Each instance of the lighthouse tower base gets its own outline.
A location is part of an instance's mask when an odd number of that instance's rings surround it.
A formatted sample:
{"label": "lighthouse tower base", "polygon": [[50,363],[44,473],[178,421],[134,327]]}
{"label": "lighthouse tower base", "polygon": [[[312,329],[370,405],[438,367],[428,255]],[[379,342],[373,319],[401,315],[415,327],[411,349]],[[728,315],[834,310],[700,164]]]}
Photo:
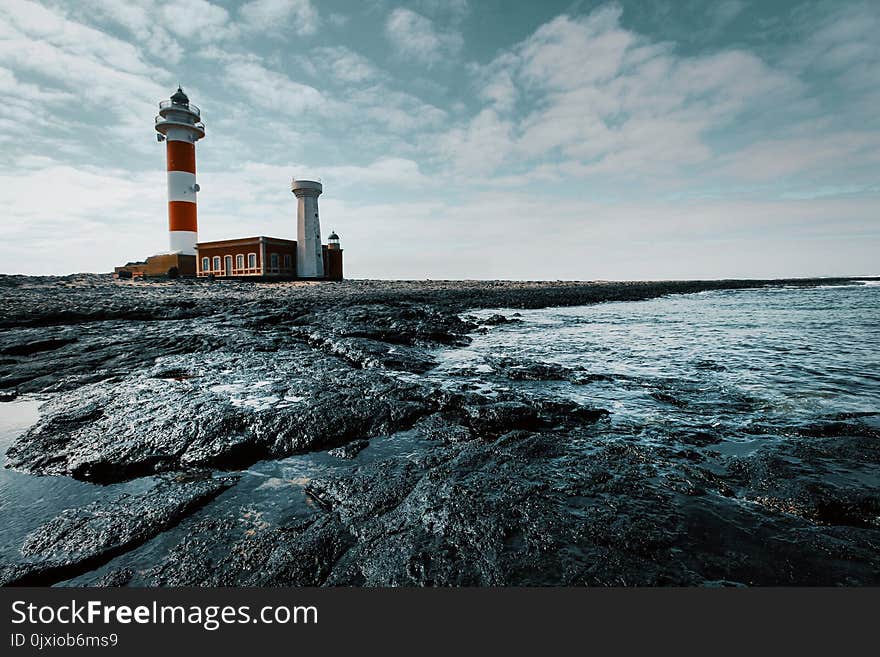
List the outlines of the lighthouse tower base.
{"label": "lighthouse tower base", "polygon": [[123,266],[115,267],[113,276],[120,279],[141,278],[195,278],[197,273],[196,268],[196,256],[176,253],[156,255],[149,257],[144,261],[138,262],[130,262]]}

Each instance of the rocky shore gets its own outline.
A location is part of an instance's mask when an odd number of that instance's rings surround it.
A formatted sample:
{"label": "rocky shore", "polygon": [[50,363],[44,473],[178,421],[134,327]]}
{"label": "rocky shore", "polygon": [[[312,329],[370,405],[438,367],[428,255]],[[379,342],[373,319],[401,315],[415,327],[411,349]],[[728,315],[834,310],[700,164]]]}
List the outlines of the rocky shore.
{"label": "rocky shore", "polygon": [[[67,476],[99,486],[153,476],[157,483],[145,493],[70,509],[31,531],[14,559],[5,557],[0,577],[4,584],[199,585],[543,585],[880,584],[880,495],[876,487],[834,477],[835,466],[875,468],[880,464],[880,422],[876,415],[831,418],[813,425],[786,427],[792,438],[736,460],[711,453],[716,436],[669,435],[664,442],[604,441],[599,430],[613,410],[559,399],[436,384],[429,376],[439,348],[467,346],[471,335],[517,319],[516,309],[647,299],[663,295],[773,285],[815,286],[844,282],[831,280],[589,283],[347,281],[342,283],[130,282],[99,276],[40,278],[0,276],[0,400],[41,395],[40,419],[8,448],[5,467],[37,476]],[[283,505],[293,485],[309,504],[269,523],[248,504],[215,506],[241,486],[238,474],[257,463],[306,453],[333,460],[333,468],[277,490],[277,504]],[[570,381],[589,386],[597,374],[500,357],[491,364],[495,376],[512,381]],[[173,527],[179,540],[147,567],[130,568],[119,558]],[[401,454],[373,449],[374,441],[401,434],[410,442]],[[482,307],[511,309],[486,319],[470,315]]]}

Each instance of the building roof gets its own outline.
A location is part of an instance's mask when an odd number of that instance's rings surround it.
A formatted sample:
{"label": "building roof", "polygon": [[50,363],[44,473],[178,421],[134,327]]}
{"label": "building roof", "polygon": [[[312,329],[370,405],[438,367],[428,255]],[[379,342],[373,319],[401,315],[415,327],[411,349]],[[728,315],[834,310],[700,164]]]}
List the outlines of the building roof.
{"label": "building roof", "polygon": [[171,96],[170,100],[175,104],[188,105],[189,101],[188,97],[179,85],[177,91]]}
{"label": "building roof", "polygon": [[201,247],[206,248],[240,245],[258,244],[262,242],[285,245],[295,245],[296,241],[287,239],[264,236],[256,236],[252,237],[248,237],[220,240],[199,242],[195,245],[197,249]]}

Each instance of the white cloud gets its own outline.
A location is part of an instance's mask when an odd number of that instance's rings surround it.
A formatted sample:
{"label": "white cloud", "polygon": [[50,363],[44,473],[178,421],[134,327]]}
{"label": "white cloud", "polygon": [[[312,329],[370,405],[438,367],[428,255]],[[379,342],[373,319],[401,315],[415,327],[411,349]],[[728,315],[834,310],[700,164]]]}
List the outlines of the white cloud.
{"label": "white cloud", "polygon": [[515,77],[515,73],[519,60],[518,55],[508,52],[495,58],[492,62],[485,66],[473,64],[468,65],[468,71],[473,77],[481,99],[487,101],[497,110],[501,112],[508,112],[513,110],[519,98],[519,90]]}
{"label": "white cloud", "polygon": [[83,13],[87,13],[99,21],[108,21],[112,24],[120,26],[129,32],[147,52],[156,57],[172,63],[179,63],[183,54],[182,46],[156,18],[161,6],[156,0],[81,0],[80,6]]}
{"label": "white cloud", "polygon": [[463,128],[454,128],[441,137],[437,144],[443,154],[451,160],[456,170],[465,174],[483,177],[496,170],[510,155],[514,147],[512,141],[513,124],[509,121],[501,119],[493,109],[484,109]]}
{"label": "white cloud", "polygon": [[832,89],[842,88],[848,92],[864,92],[872,95],[876,100],[876,92],[880,82],[880,40],[876,37],[880,30],[880,6],[875,2],[857,2],[851,4],[837,3],[821,6],[808,13],[794,26],[803,36],[802,41],[788,51],[784,61],[792,70],[813,72],[822,75],[830,76],[829,85]]}
{"label": "white cloud", "polygon": [[341,189],[345,186],[372,185],[414,186],[430,184],[431,179],[420,171],[418,163],[411,159],[399,158],[382,158],[366,166],[343,166],[327,167],[322,169],[321,178],[327,182],[330,189]]}
{"label": "white cloud", "polygon": [[[18,75],[29,74],[41,80],[41,89],[46,93],[76,95],[76,112],[70,115],[78,118],[51,117],[57,127],[78,125],[82,114],[99,108],[113,118],[103,135],[123,136],[134,143],[143,129],[143,124],[154,112],[156,99],[167,93],[166,86],[157,84],[156,80],[169,79],[169,74],[160,66],[147,62],[138,47],[94,28],[69,19],[63,14],[26,0],[11,0],[0,4],[0,59]],[[37,120],[47,117],[37,113]]]}
{"label": "white cloud", "polygon": [[519,48],[522,65],[521,73],[526,81],[551,89],[565,89],[610,79],[618,75],[621,71],[625,55],[637,42],[638,36],[618,26],[621,12],[618,6],[610,6],[595,11],[585,19],[578,20],[565,16],[561,16],[542,26]]}
{"label": "white cloud", "polygon": [[257,61],[233,60],[226,65],[226,81],[246,94],[247,101],[288,115],[302,115],[308,112],[315,112],[323,114],[333,111],[336,105],[321,92],[312,86],[293,81],[284,74],[270,70]]}
{"label": "white cloud", "polygon": [[343,46],[315,48],[311,53],[310,62],[313,67],[322,74],[329,76],[332,82],[353,83],[360,83],[380,77],[380,71],[365,57]]}
{"label": "white cloud", "polygon": [[[8,62],[15,62],[26,68],[42,67],[45,73],[51,73],[52,69],[45,65],[45,59],[50,57],[53,52],[62,53],[71,58],[86,59],[105,68],[132,74],[145,74],[155,73],[155,68],[146,63],[137,48],[126,42],[83,24],[68,19],[64,14],[52,11],[35,2],[27,0],[5,0],[0,7],[0,55]],[[57,76],[64,77],[63,69]]]}
{"label": "white cloud", "polygon": [[[389,156],[400,154],[400,149],[411,150],[423,131],[440,128],[447,118],[447,113],[409,93],[398,91],[391,87],[393,78],[364,57],[344,47],[338,46],[314,49],[305,57],[297,58],[291,69],[299,75],[298,80],[266,66],[259,57],[233,54],[221,49],[207,49],[202,53],[224,64],[223,82],[251,109],[255,106],[296,118],[295,128],[303,133],[311,133],[312,140],[322,138],[326,132],[344,130],[349,135],[341,146],[360,147],[368,144],[371,149]],[[227,108],[224,114],[228,118],[242,109],[246,114],[230,124],[239,128],[253,110],[235,105]],[[340,143],[328,146],[335,152]]]}
{"label": "white cloud", "polygon": [[364,88],[351,91],[348,95],[348,99],[356,110],[355,120],[369,119],[372,123],[381,125],[395,135],[402,135],[410,144],[425,133],[442,125],[447,117],[447,113],[409,93],[392,90],[384,84],[377,84]]}
{"label": "white cloud", "polygon": [[22,101],[26,102],[28,107],[34,107],[36,103],[59,103],[72,101],[75,97],[72,93],[55,89],[47,89],[36,84],[19,81],[13,71],[0,66],[0,97],[3,97],[3,102],[16,104]]}
{"label": "white cloud", "polygon": [[489,174],[505,165],[522,170],[553,163],[558,174],[581,178],[596,174],[624,179],[677,175],[690,166],[711,162],[713,152],[704,135],[729,126],[743,111],[782,111],[803,99],[803,85],[794,75],[774,69],[753,54],[740,50],[727,50],[705,55],[679,56],[669,44],[656,43],[621,26],[621,7],[609,4],[580,19],[561,15],[537,29],[532,35],[485,66],[470,67],[481,96],[505,121],[482,109],[467,128],[456,128],[438,142],[461,170],[483,170]]}
{"label": "white cloud", "polygon": [[235,36],[238,28],[230,22],[230,15],[226,9],[205,0],[188,0],[184,2],[171,2],[161,7],[160,14],[167,29],[183,39],[201,42],[208,42]]}
{"label": "white cloud", "polygon": [[254,31],[276,31],[290,25],[295,33],[302,35],[310,35],[316,33],[320,25],[320,17],[319,13],[310,0],[253,0],[241,6],[239,13],[248,29]]}
{"label": "white cloud", "polygon": [[429,66],[436,64],[446,58],[456,57],[463,45],[463,39],[460,33],[452,30],[439,30],[430,19],[409,9],[397,8],[389,16],[385,25],[386,36],[399,55]]}
{"label": "white cloud", "polygon": [[[78,168],[51,161],[23,161],[23,169],[4,175],[4,184],[0,186],[0,206],[4,207],[7,237],[0,245],[0,258],[4,263],[3,271],[52,274],[82,271],[109,271],[121,260],[138,258],[167,249],[165,231],[165,198],[152,192],[162,188],[164,175],[161,170],[143,175],[107,168],[102,169]],[[46,256],[48,244],[56,243],[62,235],[65,248],[54,250],[51,258]]]}
{"label": "white cloud", "polygon": [[[880,164],[880,135],[874,133],[836,132],[829,135],[814,135],[762,141],[748,146],[721,160],[721,170],[741,179],[758,181],[786,178],[796,175],[814,173],[822,177],[827,176],[827,172],[844,169],[851,171],[854,164],[870,169],[869,180],[876,180],[875,170]],[[854,181],[856,175],[852,174],[850,182]]]}

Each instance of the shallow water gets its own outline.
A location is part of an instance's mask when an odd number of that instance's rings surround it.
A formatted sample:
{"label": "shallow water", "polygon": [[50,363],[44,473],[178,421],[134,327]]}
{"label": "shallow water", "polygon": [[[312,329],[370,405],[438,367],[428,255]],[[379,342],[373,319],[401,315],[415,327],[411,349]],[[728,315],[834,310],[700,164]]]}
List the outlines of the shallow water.
{"label": "shallow water", "polygon": [[[590,306],[519,311],[504,309],[470,313],[483,320],[499,312],[519,320],[475,333],[470,346],[439,351],[440,366],[424,375],[447,387],[477,389],[493,395],[513,391],[537,398],[560,397],[611,410],[609,418],[596,426],[596,432],[610,441],[621,439],[668,444],[671,436],[703,436],[710,450],[721,456],[746,456],[769,441],[784,441],[794,428],[845,414],[879,413],[880,401],[880,284],[817,288],[776,288],[709,292],[636,302],[614,302]],[[126,567],[142,569],[152,565],[176,545],[192,523],[201,518],[231,513],[256,514],[267,523],[282,523],[313,512],[313,504],[303,489],[311,479],[330,476],[371,460],[417,453],[424,445],[414,431],[376,439],[351,462],[320,452],[261,462],[242,472],[241,482],[185,521],[97,571]],[[38,477],[0,469],[0,561],[16,561],[24,535],[65,509],[148,489],[156,481],[149,477],[111,486],[98,486],[63,477]],[[0,404],[0,449],[3,453],[15,437],[36,421],[40,399],[26,398]],[[512,380],[496,367],[499,356],[517,363],[551,363],[560,367],[557,380]],[[94,572],[70,583],[93,582]]]}
{"label": "shallow water", "polygon": [[[845,413],[871,413],[880,411],[880,284],[816,288],[772,288],[708,292],[635,302],[615,302],[583,307],[500,311],[521,321],[502,325],[476,336],[468,348],[445,351],[441,365],[429,375],[448,383],[463,380],[486,391],[513,389],[545,396],[548,392],[613,411],[607,433],[638,431],[649,441],[651,432],[644,429],[705,431],[723,439],[721,452],[742,453],[755,443],[758,430],[762,441],[773,437],[773,427],[783,439],[786,427]],[[494,375],[492,361],[499,356],[558,365],[574,371],[562,381],[512,381]],[[497,311],[481,311],[473,316],[486,319]]]}
{"label": "shallow water", "polygon": [[[66,477],[39,477],[4,468],[0,472],[0,561],[13,561],[17,559],[18,550],[26,534],[65,509],[99,500],[112,499],[124,492],[139,493],[150,488],[154,482],[153,478],[148,477],[121,484],[98,486]],[[4,454],[16,437],[37,421],[39,413],[40,399],[26,398],[0,404],[0,454]]]}

